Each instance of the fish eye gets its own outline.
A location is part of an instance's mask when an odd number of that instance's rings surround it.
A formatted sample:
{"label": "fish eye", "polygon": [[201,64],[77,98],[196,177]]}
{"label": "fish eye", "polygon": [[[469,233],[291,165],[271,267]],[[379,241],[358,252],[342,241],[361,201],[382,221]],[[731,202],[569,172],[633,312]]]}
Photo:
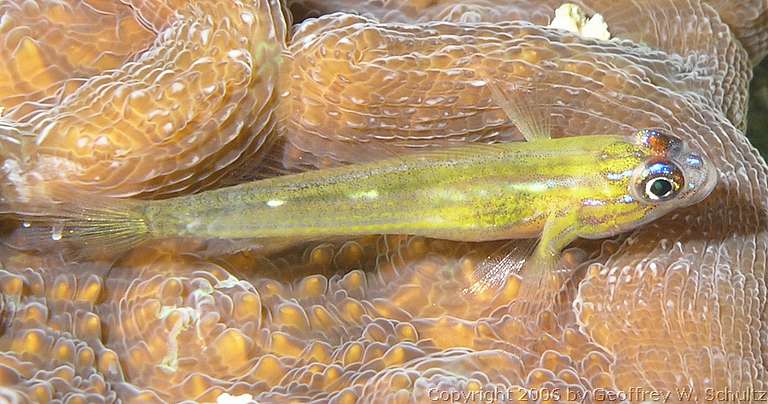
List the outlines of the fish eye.
{"label": "fish eye", "polygon": [[673,193],[675,187],[672,180],[668,178],[662,177],[658,177],[652,179],[646,183],[645,193],[648,198],[652,200],[659,200],[667,198]]}
{"label": "fish eye", "polygon": [[668,200],[675,197],[683,187],[684,183],[682,172],[677,166],[668,162],[660,161],[648,163],[645,168],[641,177],[642,179],[638,189],[646,200],[653,202],[659,202]]}

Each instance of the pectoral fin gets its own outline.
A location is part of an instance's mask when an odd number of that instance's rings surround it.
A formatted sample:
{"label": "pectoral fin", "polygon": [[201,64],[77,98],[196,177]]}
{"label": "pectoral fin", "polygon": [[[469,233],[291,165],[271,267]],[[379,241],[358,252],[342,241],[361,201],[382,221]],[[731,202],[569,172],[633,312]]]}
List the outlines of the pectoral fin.
{"label": "pectoral fin", "polygon": [[513,305],[515,315],[522,317],[535,318],[542,313],[559,305],[558,298],[565,282],[570,275],[571,271],[561,265],[561,253],[568,245],[578,237],[578,210],[574,210],[565,214],[554,213],[548,218],[538,244],[534,253],[525,263],[521,271],[523,278],[519,294]]}

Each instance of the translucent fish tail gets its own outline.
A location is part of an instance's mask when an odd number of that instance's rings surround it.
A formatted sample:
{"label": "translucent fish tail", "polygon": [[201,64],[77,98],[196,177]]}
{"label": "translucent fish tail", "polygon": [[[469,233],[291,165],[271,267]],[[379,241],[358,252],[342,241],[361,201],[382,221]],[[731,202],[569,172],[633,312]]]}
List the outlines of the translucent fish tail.
{"label": "translucent fish tail", "polygon": [[0,119],[0,214],[12,211],[12,206],[13,202],[19,199],[19,193],[16,184],[24,182],[22,166],[22,153],[21,151],[24,137],[18,129]]}
{"label": "translucent fish tail", "polygon": [[77,256],[87,257],[105,252],[113,254],[125,251],[136,246],[150,236],[150,229],[145,213],[146,202],[83,194],[64,189],[60,185],[35,191],[35,196],[29,203],[15,205],[16,211],[13,216],[19,224],[4,239],[5,244],[16,249],[38,251],[64,251],[75,252]]}

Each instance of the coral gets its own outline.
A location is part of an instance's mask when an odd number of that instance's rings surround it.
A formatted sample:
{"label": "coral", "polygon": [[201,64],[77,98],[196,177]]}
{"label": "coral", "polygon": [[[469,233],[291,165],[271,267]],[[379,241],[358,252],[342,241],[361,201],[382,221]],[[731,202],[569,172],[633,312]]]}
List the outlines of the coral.
{"label": "coral", "polygon": [[[479,81],[489,77],[509,85],[529,87],[537,103],[549,107],[556,136],[625,132],[659,125],[703,149],[718,165],[721,183],[708,199],[613,240],[582,242],[566,258],[577,268],[559,306],[530,322],[509,315],[524,273],[509,278],[503,286],[474,295],[462,292],[475,281],[476,262],[500,248],[501,243],[472,244],[399,236],[317,241],[216,255],[217,242],[160,241],[112,259],[76,264],[57,256],[32,256],[4,249],[0,274],[0,398],[10,401],[123,402],[215,401],[219,396],[251,396],[259,402],[448,402],[459,394],[513,401],[524,396],[542,401],[598,401],[596,394],[634,394],[766,390],[767,333],[766,282],[768,168],[743,135],[751,66],[765,54],[767,4],[762,1],[740,2],[682,0],[574,1],[588,15],[602,14],[613,39],[602,41],[547,27],[559,2],[428,1],[348,2],[344,0],[290,2],[138,1],[130,3],[67,0],[63,2],[5,2],[0,7],[0,43],[11,55],[0,60],[0,136],[5,184],[21,187],[41,176],[94,192],[149,197],[183,193],[259,176],[369,160],[413,150],[469,142],[521,140]],[[299,22],[288,39],[289,6]]]}
{"label": "coral", "polygon": [[0,41],[12,57],[4,57],[0,72],[6,131],[13,139],[3,136],[1,146],[7,161],[14,161],[14,168],[4,174],[21,178],[13,184],[19,189],[36,180],[57,181],[92,192],[123,196],[174,193],[212,183],[247,159],[257,160],[272,128],[276,76],[287,29],[280,5],[264,0],[248,6],[218,7],[216,2],[192,2],[188,7],[170,2],[140,1],[129,6],[116,2],[92,5],[86,1],[5,3]]}

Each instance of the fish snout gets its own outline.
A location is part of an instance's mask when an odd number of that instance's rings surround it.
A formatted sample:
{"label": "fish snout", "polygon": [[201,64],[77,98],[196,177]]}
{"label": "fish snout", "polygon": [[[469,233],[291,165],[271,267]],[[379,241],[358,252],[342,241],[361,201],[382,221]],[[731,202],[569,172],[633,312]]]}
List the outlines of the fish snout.
{"label": "fish snout", "polygon": [[719,176],[718,172],[713,161],[697,151],[691,151],[686,147],[682,154],[676,159],[684,174],[686,182],[682,197],[687,200],[688,204],[692,205],[700,202],[712,193],[717,184]]}

